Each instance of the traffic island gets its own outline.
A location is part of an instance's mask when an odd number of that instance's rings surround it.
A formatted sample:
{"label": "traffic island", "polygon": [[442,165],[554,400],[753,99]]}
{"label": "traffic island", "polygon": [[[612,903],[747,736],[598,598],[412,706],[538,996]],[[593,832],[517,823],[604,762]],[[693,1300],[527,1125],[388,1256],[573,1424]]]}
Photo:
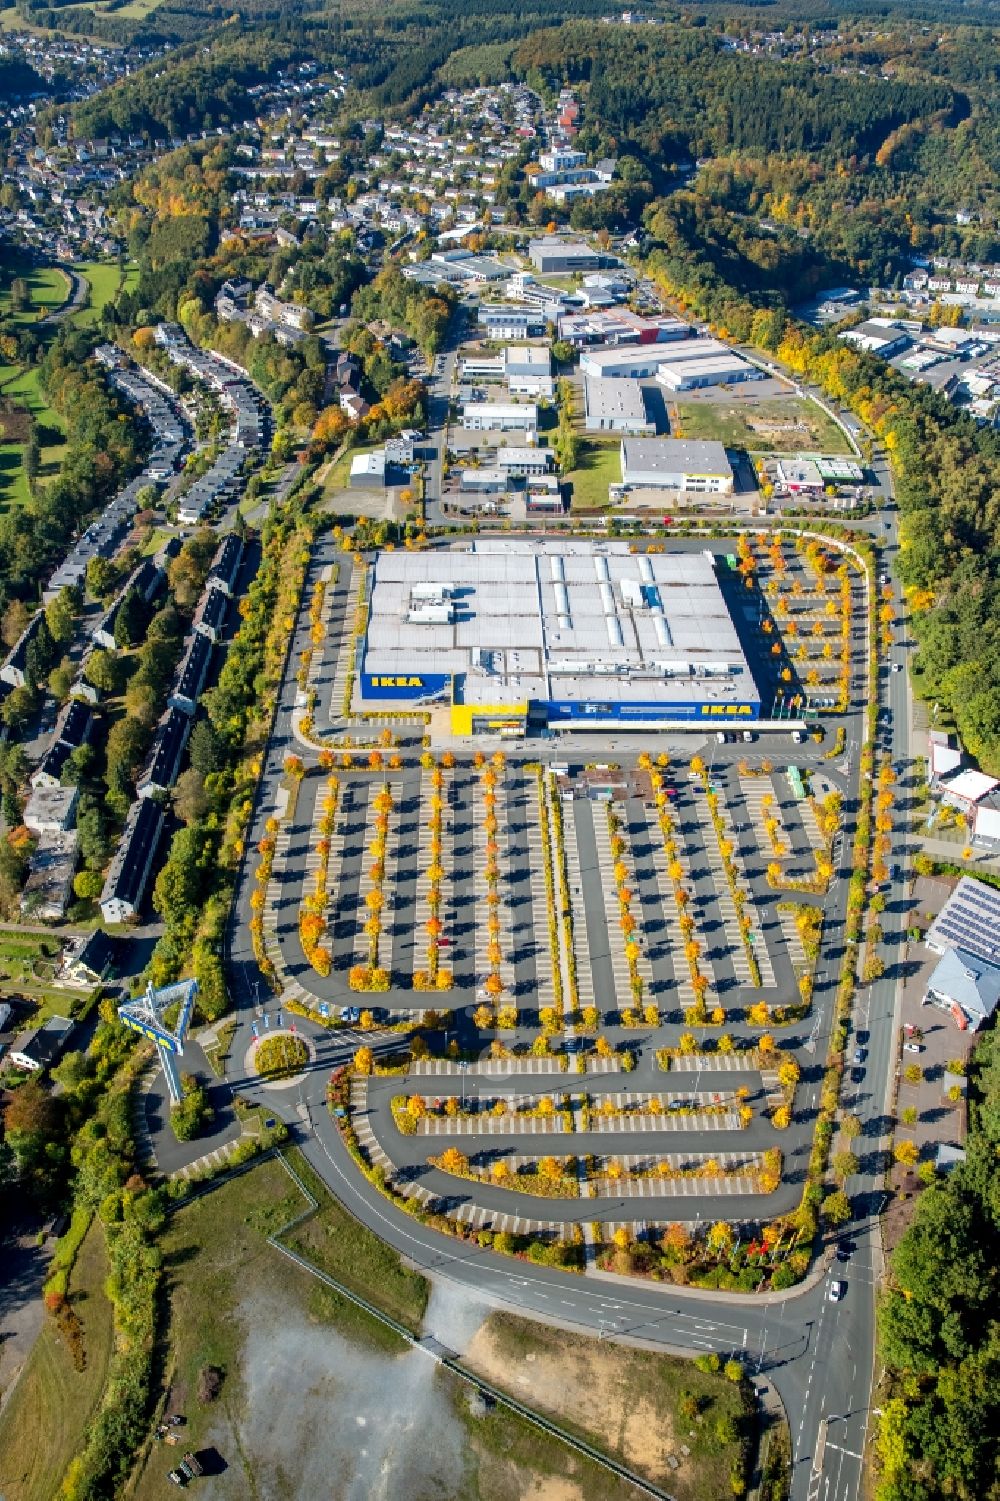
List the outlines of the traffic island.
{"label": "traffic island", "polygon": [[266,1089],[284,1089],[298,1084],[304,1076],[307,1068],[315,1059],[315,1051],[311,1043],[293,1031],[283,1030],[270,1033],[254,1041],[246,1053],[245,1064],[246,1072],[257,1076]]}

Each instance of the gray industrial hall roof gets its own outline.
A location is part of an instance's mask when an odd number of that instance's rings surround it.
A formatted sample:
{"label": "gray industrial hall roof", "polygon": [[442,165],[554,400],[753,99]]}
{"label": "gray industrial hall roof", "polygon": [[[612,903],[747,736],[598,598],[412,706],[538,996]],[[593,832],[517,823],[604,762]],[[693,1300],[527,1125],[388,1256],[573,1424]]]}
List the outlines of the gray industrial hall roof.
{"label": "gray industrial hall roof", "polygon": [[[709,556],[697,553],[635,555],[622,543],[482,539],[462,551],[380,554],[373,571],[363,671],[370,674],[463,675],[465,700],[504,702],[518,697],[650,699],[661,694],[724,701],[754,693],[753,679]],[[445,590],[453,611],[452,621],[410,621],[414,589],[436,585]]]}
{"label": "gray industrial hall roof", "polygon": [[647,421],[646,407],[642,388],[637,380],[625,379],[615,379],[587,376],[584,383],[586,415],[588,419],[607,419],[620,418],[641,422]]}
{"label": "gray industrial hall roof", "polygon": [[675,473],[732,473],[723,443],[715,440],[696,440],[661,438],[624,438],[623,443],[623,457],[625,469],[633,472],[662,473],[666,476]]}

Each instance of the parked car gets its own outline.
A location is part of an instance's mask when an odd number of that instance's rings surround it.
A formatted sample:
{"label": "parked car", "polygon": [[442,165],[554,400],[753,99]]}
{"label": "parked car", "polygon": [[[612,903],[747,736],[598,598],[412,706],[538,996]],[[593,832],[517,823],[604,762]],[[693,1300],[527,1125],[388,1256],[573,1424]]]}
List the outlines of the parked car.
{"label": "parked car", "polygon": [[340,1020],[353,1026],[360,1021],[360,1009],[355,1007],[343,1007],[340,1012]]}
{"label": "parked car", "polygon": [[867,1049],[862,1046],[857,1046],[854,1051],[853,1058],[854,1065],[860,1065],[864,1063],[867,1055]]}
{"label": "parked car", "polygon": [[862,1066],[856,1066],[851,1069],[850,1074],[850,1079],[853,1084],[858,1085],[863,1084],[865,1072]]}
{"label": "parked car", "polygon": [[921,1054],[924,1050],[924,1044],[917,1042],[909,1041],[904,1044],[904,1051],[916,1054]]}

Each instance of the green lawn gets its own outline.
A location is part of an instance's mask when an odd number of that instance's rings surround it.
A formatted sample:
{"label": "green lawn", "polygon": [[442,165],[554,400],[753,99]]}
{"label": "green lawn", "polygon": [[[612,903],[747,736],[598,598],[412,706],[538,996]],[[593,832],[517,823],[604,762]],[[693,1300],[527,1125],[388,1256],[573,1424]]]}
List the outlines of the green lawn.
{"label": "green lawn", "polygon": [[[152,13],[163,0],[130,0],[127,4],[115,10],[113,14],[129,19],[142,20]],[[107,9],[107,4],[97,4],[93,7],[96,14],[100,14]]]}
{"label": "green lawn", "polygon": [[[67,275],[55,266],[35,264],[17,254],[8,252],[0,257],[0,315],[21,326],[32,326],[42,316],[63,305],[69,296],[70,287]],[[10,290],[12,282],[17,276],[27,282],[30,292],[31,304],[28,310],[10,314]]]}
{"label": "green lawn", "polygon": [[22,446],[14,443],[0,443],[0,513],[12,507],[26,504],[29,499],[29,489],[22,462]]}
{"label": "green lawn", "polygon": [[[72,320],[76,327],[90,327],[97,323],[105,306],[114,301],[120,290],[132,290],[138,279],[138,269],[135,263],[127,263],[123,285],[119,266],[116,262],[89,262],[76,265],[77,272],[84,277],[90,287],[89,305],[75,314]],[[125,14],[123,10],[115,14]]]}
{"label": "green lawn", "polygon": [[100,1219],[95,1219],[85,1237],[70,1279],[69,1292],[73,1308],[82,1323],[86,1363],[84,1371],[76,1371],[66,1343],[52,1320],[47,1318],[22,1375],[0,1419],[0,1492],[7,1501],[51,1501],[58,1493],[63,1474],[78,1449],[99,1402],[103,1389],[112,1343],[112,1311],[102,1288],[109,1271]]}
{"label": "green lawn", "polygon": [[620,438],[606,440],[582,439],[579,448],[579,465],[569,474],[568,479],[573,486],[571,510],[602,508],[608,507],[608,486],[621,483]]}
{"label": "green lawn", "polygon": [[[31,413],[40,427],[40,480],[50,479],[57,471],[63,455],[65,426],[61,417],[48,405],[40,387],[38,369],[0,363],[0,394]],[[12,505],[23,504],[28,498],[28,486],[22,463],[22,446],[16,443],[7,443],[0,446],[0,513]]]}
{"label": "green lawn", "polygon": [[143,556],[152,557],[175,533],[169,528],[156,527],[152,530],[142,549]]}
{"label": "green lawn", "polygon": [[384,445],[372,443],[356,445],[347,450],[330,468],[323,481],[323,498],[335,495],[349,487],[352,462],[355,457],[376,451]]}
{"label": "green lawn", "polygon": [[415,1333],[420,1331],[429,1289],[423,1275],[405,1268],[398,1254],[343,1209],[311,1171],[298,1153],[292,1152],[288,1157],[320,1205],[320,1211],[291,1234],[286,1243],[353,1291],[365,1297]]}
{"label": "green lawn", "polygon": [[840,428],[813,402],[798,398],[774,398],[758,401],[740,398],[732,400],[679,400],[675,404],[678,423],[672,425],[673,436],[721,441],[730,447],[763,454],[809,452],[831,455],[849,454],[852,450]]}
{"label": "green lawn", "polygon": [[88,998],[88,991],[58,987],[53,982],[62,945],[56,937],[28,934],[14,934],[3,932],[0,936],[0,990],[15,993],[34,1002],[37,1008],[30,1017],[30,1025],[37,1025],[54,1015],[68,1016],[72,1008],[79,1008]]}

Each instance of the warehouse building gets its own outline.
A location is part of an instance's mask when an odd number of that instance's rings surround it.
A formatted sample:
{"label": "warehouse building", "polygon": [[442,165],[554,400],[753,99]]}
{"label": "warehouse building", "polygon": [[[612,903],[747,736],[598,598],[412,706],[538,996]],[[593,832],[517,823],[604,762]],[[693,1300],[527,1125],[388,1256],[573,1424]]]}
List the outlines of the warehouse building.
{"label": "warehouse building", "polygon": [[609,379],[649,379],[656,376],[661,366],[675,356],[665,346],[657,344],[629,344],[615,347],[598,347],[587,349],[581,354],[579,368],[582,376]]}
{"label": "warehouse building", "polygon": [[886,359],[890,359],[910,346],[911,339],[910,330],[893,319],[881,318],[872,318],[839,335],[840,339],[865,352],[876,354]]}
{"label": "warehouse building", "polygon": [[584,383],[585,429],[590,432],[600,431],[641,436],[656,434],[656,424],[649,419],[642,387],[637,381],[586,377]]}
{"label": "warehouse building", "polygon": [[503,375],[508,391],[513,395],[526,395],[551,399],[555,389],[551,368],[551,354],[548,346],[536,345],[511,345],[504,349],[502,357]]}
{"label": "warehouse building", "polygon": [[537,431],[538,412],[536,403],[468,402],[463,405],[462,420],[464,428],[470,431],[520,431],[532,434]]}
{"label": "warehouse building", "polygon": [[766,379],[766,372],[729,351],[703,357],[698,350],[698,341],[694,341],[689,348],[693,358],[679,358],[661,364],[657,373],[657,381],[671,392],[681,392]]}
{"label": "warehouse building", "polygon": [[626,489],[651,489],[681,492],[687,494],[732,494],[735,477],[722,442],[705,440],[624,438],[621,447],[622,482]]}
{"label": "warehouse building", "polygon": [[547,236],[530,242],[528,248],[529,258],[536,272],[540,275],[595,271],[618,263],[614,259],[594,250],[584,242],[562,239],[556,236]]}
{"label": "warehouse building", "polygon": [[423,554],[381,553],[369,578],[369,618],[356,689],[363,705],[418,703],[448,715],[451,734],[462,735],[537,727],[660,729],[664,727],[748,722],[760,717],[759,694],[709,554],[635,555],[624,542],[542,541],[484,538],[461,550]]}

